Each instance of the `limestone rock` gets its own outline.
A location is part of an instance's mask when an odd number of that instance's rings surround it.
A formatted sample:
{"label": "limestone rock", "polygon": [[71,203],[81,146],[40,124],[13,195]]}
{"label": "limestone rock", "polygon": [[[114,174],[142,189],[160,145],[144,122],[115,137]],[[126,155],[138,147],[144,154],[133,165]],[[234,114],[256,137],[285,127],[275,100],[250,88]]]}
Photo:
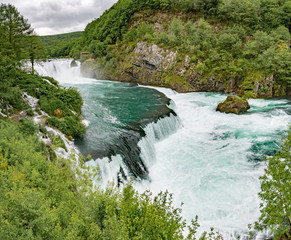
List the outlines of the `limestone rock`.
{"label": "limestone rock", "polygon": [[132,59],[132,64],[139,67],[150,70],[163,71],[170,69],[176,63],[176,59],[177,51],[173,51],[165,50],[161,48],[154,44],[150,45],[149,45],[145,42],[138,42]]}
{"label": "limestone rock", "polygon": [[226,113],[233,113],[237,114],[247,112],[248,109],[250,109],[250,106],[247,100],[240,98],[235,96],[229,95],[225,101],[221,103],[218,104],[216,111],[218,111]]}

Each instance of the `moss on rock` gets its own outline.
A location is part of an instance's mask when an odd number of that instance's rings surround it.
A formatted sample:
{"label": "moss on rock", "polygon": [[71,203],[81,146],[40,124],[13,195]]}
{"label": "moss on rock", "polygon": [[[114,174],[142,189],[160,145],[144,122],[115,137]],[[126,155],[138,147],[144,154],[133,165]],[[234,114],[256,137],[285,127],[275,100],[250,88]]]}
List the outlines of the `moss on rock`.
{"label": "moss on rock", "polygon": [[238,114],[247,112],[248,109],[250,109],[250,105],[249,105],[248,101],[242,98],[230,95],[227,98],[224,102],[218,104],[216,111],[218,111],[226,113],[231,113]]}

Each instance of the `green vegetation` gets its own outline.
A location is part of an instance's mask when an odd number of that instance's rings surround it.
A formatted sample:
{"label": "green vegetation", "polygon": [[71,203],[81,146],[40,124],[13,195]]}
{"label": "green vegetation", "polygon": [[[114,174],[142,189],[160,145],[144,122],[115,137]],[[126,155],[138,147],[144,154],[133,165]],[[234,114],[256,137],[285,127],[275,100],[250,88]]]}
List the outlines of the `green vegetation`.
{"label": "green vegetation", "polygon": [[272,233],[274,233],[275,239],[282,237],[281,239],[291,239],[291,130],[289,130],[289,135],[285,138],[281,147],[281,151],[277,152],[277,155],[268,159],[267,160],[267,167],[265,170],[265,174],[260,178],[261,182],[261,191],[259,195],[263,202],[260,207],[261,207],[261,215],[258,221],[255,226],[257,230],[271,229]]}
{"label": "green vegetation", "polygon": [[7,57],[14,61],[19,61],[25,59],[29,59],[31,65],[31,69],[32,75],[34,72],[34,62],[38,59],[44,59],[44,53],[43,48],[39,42],[39,38],[34,32],[27,20],[23,17],[13,5],[9,4],[0,4],[0,29],[1,33],[0,40],[0,47],[1,53],[3,57]]}
{"label": "green vegetation", "polygon": [[[182,231],[187,226],[180,216],[181,210],[172,206],[172,195],[166,192],[153,197],[149,191],[139,195],[130,184],[125,186],[122,190],[109,186],[104,190],[95,189],[90,180],[90,175],[84,166],[74,167],[69,160],[57,158],[52,161],[47,161],[47,148],[38,139],[35,134],[27,134],[22,127],[9,120],[0,120],[0,213],[0,239],[84,239],[119,239],[123,240],[132,239],[183,239]],[[189,228],[190,233],[187,239],[193,239],[198,226],[197,218]],[[215,239],[216,235],[208,235],[202,239]],[[55,138],[54,142],[58,145],[63,144]]]}
{"label": "green vegetation", "polygon": [[[107,11],[99,18],[88,24],[79,43],[79,49],[93,53],[89,57],[96,58],[97,66],[103,70],[105,76],[113,78],[122,78],[128,67],[132,62],[133,51],[138,41],[145,41],[149,44],[157,44],[164,49],[177,50],[177,64],[171,69],[166,70],[166,75],[179,75],[179,64],[183,62],[186,55],[190,56],[193,71],[186,71],[182,77],[187,81],[197,77],[201,84],[212,78],[217,82],[222,82],[225,91],[231,81],[235,80],[237,86],[233,90],[242,96],[267,97],[285,95],[291,87],[291,60],[290,39],[291,0],[242,0],[211,0],[207,1],[197,0],[166,0],[144,1],[123,0],[116,3],[111,9]],[[261,77],[250,80],[250,76],[260,75]],[[116,77],[117,73],[123,73]],[[253,94],[247,93],[252,90]]]}
{"label": "green vegetation", "polygon": [[[34,110],[39,114],[41,109],[49,114],[50,118],[46,119],[47,124],[58,128],[69,137],[80,136],[86,129],[81,123],[81,112],[82,100],[78,91],[72,88],[62,89],[53,78],[36,76],[33,70],[34,60],[41,57],[41,48],[28,23],[12,5],[0,4],[0,111],[8,117],[0,117],[0,239],[131,239],[184,239],[183,232],[186,227],[189,231],[188,240],[197,239],[195,235],[199,226],[197,219],[193,220],[191,226],[187,226],[181,215],[181,209],[173,206],[172,195],[167,192],[162,192],[155,197],[148,191],[139,195],[130,183],[121,190],[109,185],[104,191],[95,187],[91,180],[97,173],[97,169],[89,169],[84,166],[83,158],[77,167],[75,156],[70,159],[58,158],[52,148],[66,148],[64,141],[58,136],[53,138],[51,148],[40,142],[37,133],[48,134],[44,125],[37,125],[29,118],[23,118],[17,123],[9,119],[9,114],[13,114],[19,110],[25,110],[28,116],[33,115],[35,111],[23,101],[22,96],[24,92],[39,99],[39,108]],[[190,54],[190,63],[196,64],[194,70],[205,76],[212,74],[223,77],[239,78],[241,91],[252,97],[255,80],[266,81],[262,74],[273,74],[277,81],[290,85],[290,32],[290,1],[286,0],[227,1],[221,0],[151,0],[144,1],[122,0],[100,18],[89,24],[79,45],[74,45],[70,51],[74,52],[88,48],[96,58],[104,60],[104,67],[111,71],[120,66],[127,66],[128,62],[120,61],[131,54],[137,42],[141,40],[158,44],[167,49],[174,49],[178,51],[177,64],[182,64],[185,54]],[[277,155],[268,159],[265,175],[261,177],[261,191],[259,195],[263,201],[261,208],[261,216],[255,227],[260,230],[270,228],[277,238],[290,238],[291,204],[291,175],[290,171],[291,157],[291,131],[289,133]],[[185,79],[172,73],[168,75],[164,71],[162,84],[173,82],[187,85]],[[21,60],[30,58],[32,66],[31,75],[20,69]],[[221,239],[220,235],[214,234],[212,229],[209,234],[203,233],[200,239]],[[169,23],[158,14],[166,12],[176,17]],[[159,23],[162,28],[156,29],[154,23]]]}
{"label": "green vegetation", "polygon": [[[33,109],[24,102],[21,95],[25,92],[34,97],[39,99],[40,108],[49,115],[58,119],[53,122],[47,119],[51,126],[57,127],[69,137],[75,137],[83,134],[85,130],[85,126],[81,122],[81,109],[83,102],[79,92],[74,88],[65,89],[59,86],[56,80],[49,77],[43,77],[34,74],[34,61],[42,56],[43,47],[40,44],[37,36],[33,35],[33,30],[24,18],[20,14],[15,7],[9,4],[1,4],[0,9],[0,25],[1,29],[0,54],[0,109],[4,111],[7,116],[15,110],[12,109],[25,110],[28,116],[34,116]],[[32,66],[31,75],[21,69],[22,60],[29,58]],[[25,121],[23,124],[27,125]]]}
{"label": "green vegetation", "polygon": [[70,53],[75,44],[78,42],[82,35],[82,32],[74,32],[70,33],[60,34],[54,35],[40,36],[40,42],[44,47],[48,56],[48,57],[53,58],[65,57],[70,56]]}

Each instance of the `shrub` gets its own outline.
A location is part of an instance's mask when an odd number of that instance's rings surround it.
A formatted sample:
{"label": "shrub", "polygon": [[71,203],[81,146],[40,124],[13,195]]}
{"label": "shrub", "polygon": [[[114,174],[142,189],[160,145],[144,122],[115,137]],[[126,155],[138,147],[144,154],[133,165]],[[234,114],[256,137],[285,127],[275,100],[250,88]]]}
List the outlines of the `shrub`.
{"label": "shrub", "polygon": [[34,112],[31,108],[27,110],[26,111],[27,115],[30,116],[34,116]]}
{"label": "shrub", "polygon": [[12,108],[8,110],[9,114],[14,114],[14,108],[13,110]]}
{"label": "shrub", "polygon": [[39,131],[43,133],[43,134],[47,134],[47,130],[42,124],[38,124]]}
{"label": "shrub", "polygon": [[75,137],[80,136],[84,133],[86,129],[85,125],[81,123],[79,119],[75,117],[66,117],[62,119],[59,119],[55,117],[51,117],[46,120],[46,123],[50,126],[56,127],[57,128],[66,135],[68,136]]}
{"label": "shrub", "polygon": [[65,144],[62,138],[58,135],[54,137],[52,141],[53,144],[55,148],[59,148],[60,147],[66,150],[67,151],[66,145]]}
{"label": "shrub", "polygon": [[38,108],[36,108],[35,110],[40,116],[42,114],[40,109]]}
{"label": "shrub", "polygon": [[54,78],[47,76],[43,76],[42,78],[47,80],[51,83],[56,86],[59,86],[58,81],[57,82]]}
{"label": "shrub", "polygon": [[31,119],[27,118],[24,118],[20,120],[21,124],[21,128],[22,132],[26,134],[33,135],[36,131],[36,129],[34,123]]}

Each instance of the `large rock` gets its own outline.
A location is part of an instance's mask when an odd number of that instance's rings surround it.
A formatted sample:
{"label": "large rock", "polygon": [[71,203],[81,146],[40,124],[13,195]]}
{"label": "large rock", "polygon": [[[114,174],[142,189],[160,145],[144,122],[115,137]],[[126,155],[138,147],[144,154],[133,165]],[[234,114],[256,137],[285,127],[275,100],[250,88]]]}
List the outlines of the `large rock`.
{"label": "large rock", "polygon": [[233,113],[237,114],[247,112],[248,109],[250,109],[250,106],[247,100],[240,98],[235,96],[229,95],[225,101],[221,103],[218,104],[216,111],[218,111],[226,113]]}
{"label": "large rock", "polygon": [[136,66],[144,68],[144,69],[160,71],[164,71],[168,70],[176,64],[176,59],[177,51],[170,51],[159,47],[155,44],[150,45],[145,42],[138,42],[136,47],[132,56],[131,63]]}

